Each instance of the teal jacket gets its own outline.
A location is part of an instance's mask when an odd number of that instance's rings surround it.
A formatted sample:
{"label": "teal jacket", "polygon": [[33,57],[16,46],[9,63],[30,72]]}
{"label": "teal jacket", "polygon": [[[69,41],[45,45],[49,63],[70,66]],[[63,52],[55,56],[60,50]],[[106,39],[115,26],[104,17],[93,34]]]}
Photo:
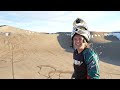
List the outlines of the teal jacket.
{"label": "teal jacket", "polygon": [[77,53],[77,50],[75,50],[73,56],[74,62],[73,66],[74,64],[74,72],[76,80],[77,79],[81,79],[79,78],[83,79],[81,78],[86,79],[100,79],[99,60],[98,54],[93,50],[90,48],[85,48],[81,53]]}
{"label": "teal jacket", "polygon": [[88,78],[93,79],[100,79],[100,71],[99,68],[100,70],[99,65],[99,58],[97,53],[93,50],[89,48],[86,48],[83,52],[84,59],[87,66],[87,70]]}

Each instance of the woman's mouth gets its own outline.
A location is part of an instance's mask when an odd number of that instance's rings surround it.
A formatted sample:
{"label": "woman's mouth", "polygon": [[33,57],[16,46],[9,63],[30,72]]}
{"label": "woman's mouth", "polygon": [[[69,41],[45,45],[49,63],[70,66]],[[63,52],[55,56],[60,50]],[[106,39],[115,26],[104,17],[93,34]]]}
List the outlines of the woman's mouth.
{"label": "woman's mouth", "polygon": [[82,45],[80,43],[76,43],[77,47],[78,46]]}

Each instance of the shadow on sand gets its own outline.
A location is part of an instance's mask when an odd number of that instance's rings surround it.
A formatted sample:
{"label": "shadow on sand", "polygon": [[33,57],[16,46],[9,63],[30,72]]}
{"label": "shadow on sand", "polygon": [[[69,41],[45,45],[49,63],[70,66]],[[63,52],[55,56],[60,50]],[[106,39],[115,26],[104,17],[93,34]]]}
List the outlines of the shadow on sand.
{"label": "shadow on sand", "polygon": [[94,42],[93,45],[93,49],[97,52],[99,56],[101,61],[112,64],[120,66],[120,59],[119,61],[120,57],[120,42],[116,37],[112,36],[105,36],[104,39],[112,41],[111,42],[97,43]]}
{"label": "shadow on sand", "polygon": [[72,43],[71,39],[70,32],[60,32],[56,33],[59,34],[57,38],[60,45],[64,50],[65,48],[66,53],[67,52],[73,53]]}
{"label": "shadow on sand", "polygon": [[[104,36],[104,39],[109,40],[110,40],[110,42],[106,42],[102,43],[98,42],[90,42],[92,43],[92,47],[98,54],[101,61],[111,64],[120,66],[120,59],[119,61],[120,57],[120,42],[116,37],[112,36]],[[71,38],[69,34],[71,33],[67,33],[59,32],[56,34],[59,34],[57,38],[60,45],[64,50],[65,48],[65,51],[72,53],[73,53],[73,48],[71,46],[71,42],[72,44],[71,39]]]}

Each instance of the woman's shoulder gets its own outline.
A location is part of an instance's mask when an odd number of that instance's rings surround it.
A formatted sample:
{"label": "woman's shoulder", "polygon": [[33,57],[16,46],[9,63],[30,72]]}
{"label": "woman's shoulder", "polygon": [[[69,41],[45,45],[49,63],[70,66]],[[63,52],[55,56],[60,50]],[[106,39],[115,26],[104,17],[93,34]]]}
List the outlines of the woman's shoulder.
{"label": "woman's shoulder", "polygon": [[85,48],[84,52],[83,50],[83,56],[84,54],[86,56],[87,54],[87,58],[89,56],[98,55],[96,51],[94,49],[90,48]]}
{"label": "woman's shoulder", "polygon": [[95,51],[91,48],[85,48],[83,52],[83,54],[89,53],[90,54],[94,53]]}
{"label": "woman's shoulder", "polygon": [[94,50],[90,48],[86,48],[83,53],[84,59],[86,62],[86,63],[92,61],[90,60],[98,61],[99,59],[98,54],[97,54],[95,50],[94,52]]}

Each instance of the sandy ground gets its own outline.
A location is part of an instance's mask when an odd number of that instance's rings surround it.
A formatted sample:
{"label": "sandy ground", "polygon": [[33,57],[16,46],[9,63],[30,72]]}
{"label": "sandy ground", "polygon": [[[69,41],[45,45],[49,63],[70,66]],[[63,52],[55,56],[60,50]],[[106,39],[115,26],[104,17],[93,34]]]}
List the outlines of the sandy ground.
{"label": "sandy ground", "polygon": [[[71,41],[69,36],[63,33],[53,34],[37,33],[31,32],[28,30],[23,30],[8,26],[3,26],[5,27],[0,27],[1,34],[0,35],[0,40],[1,44],[0,45],[0,79],[70,79],[73,71],[73,64],[72,55],[73,49],[69,46],[71,46]],[[102,79],[119,79],[120,77],[120,59],[119,61],[120,54],[119,56],[120,48],[120,41],[119,41],[114,37],[110,37],[106,39],[107,38],[103,36],[101,37],[96,37],[90,41],[92,42],[92,46],[100,56],[100,74]],[[10,36],[6,36],[3,32],[10,32]]]}

